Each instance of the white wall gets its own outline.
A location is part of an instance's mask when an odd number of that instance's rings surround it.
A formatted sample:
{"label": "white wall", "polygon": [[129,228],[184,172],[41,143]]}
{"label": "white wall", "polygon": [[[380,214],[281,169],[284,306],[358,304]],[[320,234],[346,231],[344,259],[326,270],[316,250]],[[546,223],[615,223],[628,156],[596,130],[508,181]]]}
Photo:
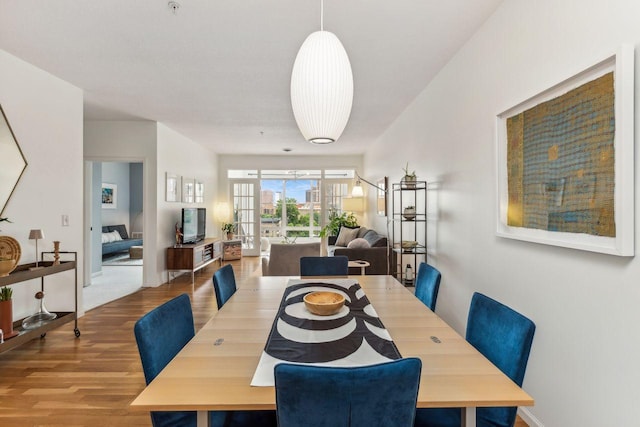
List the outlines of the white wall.
{"label": "white wall", "polygon": [[[143,162],[144,200],[144,286],[157,286],[167,281],[166,266],[166,248],[175,243],[174,224],[179,220],[182,207],[195,206],[207,208],[209,222],[212,216],[215,193],[217,186],[217,155],[162,124],[149,121],[86,121],[85,126],[85,159],[96,161]],[[205,182],[205,204],[169,203],[165,201],[165,172],[175,173],[186,177],[197,178]],[[215,228],[208,223],[207,229],[208,234]]]}
{"label": "white wall", "polygon": [[[82,279],[83,239],[82,181],[83,171],[82,153],[83,109],[83,96],[81,90],[5,52],[0,49],[0,101],[15,135],[26,158],[28,165],[3,214],[13,220],[12,224],[2,223],[2,233],[18,240],[22,249],[21,265],[36,260],[35,242],[28,240],[29,229],[42,228],[45,238],[38,242],[38,251],[53,251],[53,240],[61,241],[61,250],[78,251],[78,277]],[[48,310],[72,311],[74,307],[73,272],[66,272],[46,278],[45,289]],[[14,286],[14,315],[16,319],[32,314],[37,310],[34,295],[40,285],[40,280],[34,280]],[[63,214],[69,215],[70,226],[63,228],[61,218]],[[79,286],[79,307],[82,307],[81,280]]]}
{"label": "white wall", "polygon": [[[104,162],[112,161],[121,162],[143,162],[144,214],[144,230],[155,230],[157,222],[156,209],[156,189],[158,184],[156,179],[157,151],[156,144],[157,123],[150,121],[86,121],[84,129],[84,155],[86,160]],[[157,286],[162,283],[164,264],[158,264],[160,253],[164,254],[164,248],[158,246],[157,239],[154,233],[145,233],[144,240],[143,286]],[[101,229],[94,228],[93,233],[101,233]]]}
{"label": "white wall", "polygon": [[[481,291],[509,305],[534,320],[538,326],[523,387],[536,399],[536,406],[528,410],[545,426],[622,426],[639,425],[635,407],[640,400],[639,379],[640,342],[637,338],[640,321],[640,259],[624,258],[499,238],[495,236],[496,213],[494,127],[496,114],[570,76],[623,43],[633,43],[637,50],[640,39],[640,1],[510,0],[505,2],[382,137],[364,159],[368,174],[389,174],[396,183],[407,160],[415,167],[419,178],[439,183],[436,255],[432,261],[444,274],[436,311],[460,332],[464,331],[470,299],[474,291]],[[391,149],[399,140],[406,146],[402,152]],[[635,98],[638,106],[640,85],[636,83]],[[636,81],[640,81],[640,67],[636,67]],[[636,210],[636,224],[640,224],[640,210]]]}
{"label": "white wall", "polygon": [[[181,208],[186,207],[203,207],[207,209],[207,221],[206,232],[208,237],[216,236],[216,228],[213,219],[213,214],[218,184],[218,172],[216,167],[218,159],[216,154],[162,124],[158,124],[157,131],[158,156],[156,177],[158,184],[156,189],[158,222],[156,229],[159,250],[157,264],[163,267],[163,280],[167,280],[165,269],[166,265],[166,248],[175,244],[175,224],[181,220]],[[205,195],[205,203],[166,202],[165,193],[166,189],[165,178],[167,172],[187,178],[196,179],[204,183]]]}

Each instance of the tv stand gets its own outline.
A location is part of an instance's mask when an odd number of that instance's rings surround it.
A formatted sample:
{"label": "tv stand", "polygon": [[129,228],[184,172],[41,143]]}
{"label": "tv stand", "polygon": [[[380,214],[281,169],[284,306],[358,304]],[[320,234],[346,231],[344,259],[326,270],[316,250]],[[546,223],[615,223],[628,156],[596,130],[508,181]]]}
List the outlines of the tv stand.
{"label": "tv stand", "polygon": [[172,279],[172,272],[191,271],[191,281],[194,282],[195,276],[195,272],[203,268],[217,260],[222,266],[222,241],[218,238],[208,238],[196,243],[190,244],[184,244],[167,248],[166,259],[169,283]]}

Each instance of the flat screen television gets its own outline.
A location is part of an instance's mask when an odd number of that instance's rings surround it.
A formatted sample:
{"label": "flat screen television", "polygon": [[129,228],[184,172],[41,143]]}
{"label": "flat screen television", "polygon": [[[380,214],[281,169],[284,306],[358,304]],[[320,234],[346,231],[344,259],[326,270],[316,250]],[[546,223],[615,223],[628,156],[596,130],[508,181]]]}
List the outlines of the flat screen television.
{"label": "flat screen television", "polygon": [[186,244],[191,243],[195,243],[197,240],[197,231],[198,223],[197,208],[183,208],[182,211],[182,243]]}
{"label": "flat screen television", "polygon": [[197,208],[198,212],[197,213],[198,219],[197,236],[197,240],[199,241],[204,240],[204,239],[206,235],[206,209],[204,208]]}

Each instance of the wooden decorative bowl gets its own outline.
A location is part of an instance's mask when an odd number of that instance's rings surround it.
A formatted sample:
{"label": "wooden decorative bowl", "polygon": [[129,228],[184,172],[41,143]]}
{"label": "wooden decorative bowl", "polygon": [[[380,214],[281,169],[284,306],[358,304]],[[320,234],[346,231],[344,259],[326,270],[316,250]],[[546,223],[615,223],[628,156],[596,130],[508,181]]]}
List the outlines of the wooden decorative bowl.
{"label": "wooden decorative bowl", "polygon": [[326,291],[319,291],[306,294],[304,297],[304,301],[305,305],[310,312],[317,315],[326,316],[336,314],[341,309],[345,302],[344,296],[338,293]]}

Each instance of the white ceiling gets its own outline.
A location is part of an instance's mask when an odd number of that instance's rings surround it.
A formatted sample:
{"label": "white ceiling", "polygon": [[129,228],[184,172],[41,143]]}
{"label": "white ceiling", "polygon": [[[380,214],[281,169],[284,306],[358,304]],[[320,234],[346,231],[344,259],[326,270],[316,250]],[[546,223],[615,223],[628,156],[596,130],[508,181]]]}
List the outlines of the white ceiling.
{"label": "white ceiling", "polygon": [[499,5],[502,0],[327,0],[324,5],[324,29],[335,33],[342,42],[350,58],[354,77],[354,98],[351,116],[343,135],[336,143],[326,146],[316,146],[305,142],[296,125],[290,105],[289,85],[292,66],[300,45],[310,33],[319,29],[320,0],[177,0],[181,6],[175,15],[168,6],[168,0],[0,0],[0,48],[85,90],[85,118],[95,120],[125,120],[146,119],[160,122],[219,153],[234,154],[282,154],[283,147],[291,148],[294,154],[359,154],[391,124]]}

